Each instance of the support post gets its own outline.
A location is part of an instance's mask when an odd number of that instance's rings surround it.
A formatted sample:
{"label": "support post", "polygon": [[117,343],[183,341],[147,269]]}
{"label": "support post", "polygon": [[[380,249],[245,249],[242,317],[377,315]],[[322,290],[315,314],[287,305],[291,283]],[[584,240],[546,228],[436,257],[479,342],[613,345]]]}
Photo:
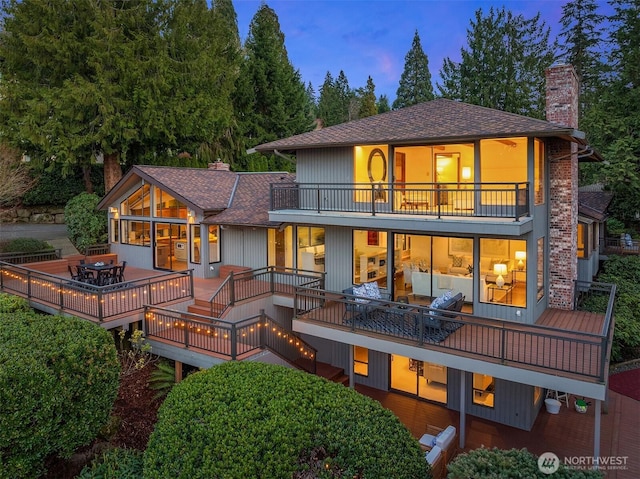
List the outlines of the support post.
{"label": "support post", "polygon": [[601,400],[597,399],[595,402],[595,407],[594,430],[594,450],[593,454],[594,460],[594,469],[599,469],[600,445],[601,421]]}
{"label": "support post", "polygon": [[174,378],[176,383],[180,382],[182,379],[182,373],[183,375],[182,366],[182,362],[176,361],[175,362],[174,370],[175,372],[175,376]]}
{"label": "support post", "polygon": [[460,418],[459,429],[460,427],[459,436],[459,448],[464,450],[466,439],[466,372],[461,370],[460,373]]}
{"label": "support post", "polygon": [[354,345],[350,345],[349,350],[349,366],[348,370],[349,374],[349,385],[350,389],[355,387],[354,376],[354,350],[355,346]]}

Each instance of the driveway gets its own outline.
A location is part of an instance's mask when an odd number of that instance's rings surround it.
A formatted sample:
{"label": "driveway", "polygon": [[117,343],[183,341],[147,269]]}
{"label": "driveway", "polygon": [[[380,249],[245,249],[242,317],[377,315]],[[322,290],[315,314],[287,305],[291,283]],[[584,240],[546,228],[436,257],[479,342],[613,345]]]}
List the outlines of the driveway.
{"label": "driveway", "polygon": [[65,256],[78,253],[68,238],[67,227],[63,224],[43,224],[21,223],[0,223],[0,241],[5,240],[19,238],[32,238],[46,241],[54,247],[62,249],[62,255]]}

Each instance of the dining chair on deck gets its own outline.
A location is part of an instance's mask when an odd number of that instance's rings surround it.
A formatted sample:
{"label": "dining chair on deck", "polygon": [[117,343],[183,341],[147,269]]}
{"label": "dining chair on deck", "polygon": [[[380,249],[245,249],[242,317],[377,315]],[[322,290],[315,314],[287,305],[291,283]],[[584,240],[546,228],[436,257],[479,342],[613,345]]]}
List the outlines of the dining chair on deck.
{"label": "dining chair on deck", "polygon": [[86,268],[81,265],[77,265],[76,267],[77,271],[77,275],[80,281],[91,284],[96,284],[96,278],[91,271],[87,270]]}
{"label": "dining chair on deck", "polygon": [[121,265],[119,265],[118,270],[117,282],[119,282],[120,283],[125,281],[125,279],[124,272],[126,267],[127,261],[122,261]]}
{"label": "dining chair on deck", "polygon": [[77,281],[82,281],[82,277],[80,274],[76,273],[74,274],[73,270],[71,266],[72,265],[68,265],[68,271],[72,280]]}

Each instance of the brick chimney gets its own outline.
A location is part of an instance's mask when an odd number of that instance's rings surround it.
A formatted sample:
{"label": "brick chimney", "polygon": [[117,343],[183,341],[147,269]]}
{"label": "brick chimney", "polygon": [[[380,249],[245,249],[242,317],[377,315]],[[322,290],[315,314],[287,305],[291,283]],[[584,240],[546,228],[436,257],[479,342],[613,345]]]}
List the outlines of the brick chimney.
{"label": "brick chimney", "polygon": [[208,168],[210,169],[224,171],[230,171],[230,165],[218,159],[217,161],[208,164]]}
{"label": "brick chimney", "polygon": [[[561,138],[550,138],[547,143],[550,184],[549,199],[549,236],[548,240],[549,256],[549,307],[568,310],[573,309],[574,291],[574,281],[577,277],[578,167],[577,144]],[[546,113],[547,121],[569,128],[578,129],[579,82],[573,66],[563,64],[552,66],[546,70]]]}

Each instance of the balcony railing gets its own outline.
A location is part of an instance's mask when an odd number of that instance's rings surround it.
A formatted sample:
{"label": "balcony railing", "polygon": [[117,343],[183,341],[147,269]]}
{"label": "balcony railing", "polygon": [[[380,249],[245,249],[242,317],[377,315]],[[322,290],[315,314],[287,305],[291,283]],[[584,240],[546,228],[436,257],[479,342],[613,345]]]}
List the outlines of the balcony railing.
{"label": "balcony railing", "polygon": [[49,249],[27,253],[25,252],[0,253],[0,261],[2,261],[13,264],[22,264],[36,262],[56,260],[61,258],[61,249]]}
{"label": "balcony railing", "polygon": [[143,311],[145,305],[157,305],[166,304],[180,299],[193,298],[193,277],[192,270],[159,275],[107,286],[98,286],[72,280],[0,261],[0,291],[19,295],[31,301],[63,311],[78,314],[101,322],[119,316]]}
{"label": "balcony railing", "polygon": [[347,294],[300,287],[296,289],[295,304],[295,317],[300,320],[320,323],[326,326],[356,333],[379,336],[384,339],[424,348],[463,354],[468,357],[532,369],[541,369],[561,372],[604,383],[608,366],[608,357],[612,333],[612,318],[615,293],[615,286],[601,283],[591,283],[578,285],[584,300],[586,295],[594,294],[600,298],[599,303],[605,317],[601,334],[554,328],[540,325],[527,325],[496,319],[478,318],[468,314],[431,309],[425,306],[384,301],[372,303],[362,303],[362,298]]}
{"label": "balcony railing", "polygon": [[604,243],[604,252],[607,254],[620,254],[624,255],[629,254],[636,255],[640,255],[640,241],[628,238],[622,237],[606,237]]}
{"label": "balcony railing", "polygon": [[293,296],[296,287],[301,286],[324,289],[325,273],[298,269],[270,266],[266,267],[237,273],[231,272],[210,299],[210,313],[212,317],[219,317],[230,307],[236,303],[266,294],[289,294]]}
{"label": "balcony railing", "polygon": [[236,322],[230,322],[189,313],[154,307],[146,307],[144,317],[144,331],[148,339],[156,338],[178,344],[182,347],[191,348],[213,353],[229,360],[236,360],[262,349],[267,349],[304,370],[312,373],[316,373],[316,350],[291,331],[287,330],[262,311],[259,315]]}
{"label": "balcony railing", "polygon": [[341,212],[375,214],[428,215],[438,217],[487,217],[512,218],[517,221],[522,217],[530,215],[529,182],[519,183],[395,183],[327,184],[311,183],[289,184],[271,184],[271,210],[299,210],[320,212]]}

